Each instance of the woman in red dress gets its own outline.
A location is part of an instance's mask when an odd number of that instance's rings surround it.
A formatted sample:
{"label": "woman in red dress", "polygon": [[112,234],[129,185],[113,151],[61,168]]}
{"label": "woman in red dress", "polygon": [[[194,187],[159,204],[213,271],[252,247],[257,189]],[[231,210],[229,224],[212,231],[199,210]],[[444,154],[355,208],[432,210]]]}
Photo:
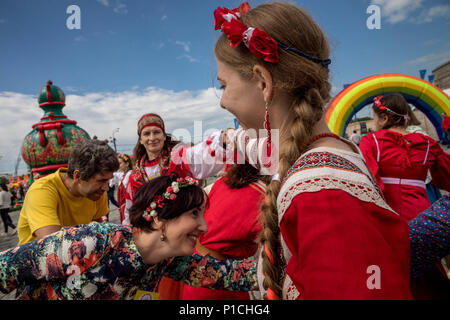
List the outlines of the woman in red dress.
{"label": "woman in red dress", "polygon": [[[256,253],[258,246],[258,238],[262,229],[261,221],[259,221],[260,207],[264,198],[266,183],[270,181],[270,177],[260,175],[257,169],[248,164],[230,166],[225,175],[216,181],[209,192],[209,206],[205,212],[205,218],[208,228],[208,232],[200,236],[196,248],[196,252],[202,255],[208,254],[218,259],[223,260],[230,258],[240,259],[252,256]],[[244,292],[220,290],[213,290],[193,287],[185,285],[183,291],[183,300],[248,300],[250,297],[248,292]]]}
{"label": "woman in red dress", "polygon": [[[220,106],[235,115],[244,129],[262,130],[259,139],[266,142],[257,145],[245,137],[245,132],[234,132],[238,151],[250,157],[257,151],[260,168],[274,167],[277,173],[266,188],[266,199],[261,207],[264,224],[262,235],[262,260],[257,264],[261,293],[271,299],[411,299],[409,288],[409,242],[407,225],[385,202],[358,148],[354,144],[330,133],[324,118],[324,107],[330,98],[329,65],[330,51],[326,37],[315,21],[302,9],[292,3],[263,3],[250,11],[247,3],[235,10],[220,7],[214,12],[215,28],[223,31],[215,46],[218,79],[223,89]],[[279,146],[275,134],[279,134]]]}
{"label": "woman in red dress", "polygon": [[131,159],[129,155],[125,154],[118,154],[119,164],[119,171],[122,172],[122,177],[118,185],[117,194],[117,201],[119,205],[120,223],[122,224],[125,218],[125,197],[127,184],[133,168],[133,164]]}
{"label": "woman in red dress", "polygon": [[438,143],[431,138],[420,133],[409,133],[406,129],[408,123],[410,107],[402,95],[398,94],[391,94],[375,98],[373,107],[375,124],[377,131],[363,137],[359,146],[387,201],[391,208],[408,222],[430,206],[426,190],[425,180],[429,169],[435,186],[450,192],[450,155],[444,152]]}

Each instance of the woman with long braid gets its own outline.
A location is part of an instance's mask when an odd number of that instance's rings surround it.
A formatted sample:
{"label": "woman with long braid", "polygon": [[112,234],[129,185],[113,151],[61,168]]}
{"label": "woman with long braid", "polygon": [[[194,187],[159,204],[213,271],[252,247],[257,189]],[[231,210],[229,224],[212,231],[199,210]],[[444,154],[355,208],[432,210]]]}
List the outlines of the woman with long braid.
{"label": "woman with long braid", "polygon": [[[354,144],[331,133],[323,118],[324,106],[329,98],[329,48],[327,39],[318,25],[303,9],[288,3],[266,3],[251,10],[245,2],[237,9],[218,8],[214,13],[215,27],[224,33],[215,44],[215,52],[218,62],[218,77],[223,89],[221,107],[234,114],[243,127],[245,132],[232,132],[226,139],[236,141],[239,150],[246,150],[245,157],[252,158],[251,150],[258,150],[257,165],[262,169],[278,165],[274,178],[267,188],[265,202],[262,206],[264,225],[262,236],[262,263],[259,263],[260,286],[265,297],[271,299],[410,299],[408,226],[384,201],[377,184],[358,149]],[[259,140],[264,142],[255,146],[245,137],[246,129],[266,129],[266,137],[259,136]],[[271,139],[279,129],[279,147]],[[274,155],[279,150],[279,161]]]}
{"label": "woman with long braid", "polygon": [[425,181],[429,170],[433,179],[433,184],[440,189],[450,191],[450,155],[445,152],[435,140],[419,132],[411,133],[406,129],[411,113],[408,103],[400,93],[393,93],[383,96],[379,96],[374,99],[373,110],[374,121],[377,131],[367,135],[361,140],[360,149],[366,161],[377,181],[388,204],[408,222],[431,205],[427,193]]}

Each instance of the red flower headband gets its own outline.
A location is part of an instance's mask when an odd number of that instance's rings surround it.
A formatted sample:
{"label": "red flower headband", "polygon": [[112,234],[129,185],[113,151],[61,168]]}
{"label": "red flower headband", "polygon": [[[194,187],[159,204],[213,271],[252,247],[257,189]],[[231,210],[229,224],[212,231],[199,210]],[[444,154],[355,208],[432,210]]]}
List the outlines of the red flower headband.
{"label": "red flower headband", "polygon": [[383,96],[378,96],[374,98],[374,104],[379,110],[383,111],[387,111],[392,113],[398,116],[403,117],[404,120],[408,122],[409,118],[408,114],[404,115],[397,113],[392,110],[381,103],[381,98],[382,100]]}
{"label": "red flower headband", "polygon": [[222,8],[218,7],[214,12],[214,18],[215,30],[221,29],[222,32],[226,34],[232,47],[237,47],[242,41],[246,45],[250,52],[267,62],[276,63],[279,61],[278,52],[278,46],[276,41],[268,36],[265,32],[260,29],[246,26],[242,21],[238,20],[241,16],[247,13],[250,9],[249,3],[245,2],[235,9],[231,10],[227,8]]}
{"label": "red flower headband", "polygon": [[388,108],[382,104],[380,100],[382,100],[380,99],[384,97],[382,96],[378,96],[374,98],[374,104],[379,110],[384,111]]}
{"label": "red flower headband", "polygon": [[162,195],[155,195],[150,205],[143,214],[143,218],[149,222],[153,220],[157,215],[156,208],[163,208],[165,205],[165,200],[175,200],[177,196],[176,194],[178,193],[180,188],[185,187],[192,185],[199,186],[199,181],[190,177],[184,178],[179,178],[170,185]]}
{"label": "red flower headband", "polygon": [[331,59],[323,59],[315,57],[277,41],[270,37],[262,30],[253,27],[249,27],[238,19],[244,15],[250,10],[250,6],[247,2],[243,2],[238,8],[231,10],[225,7],[218,7],[214,12],[214,20],[215,30],[221,29],[222,32],[225,33],[230,41],[230,46],[235,47],[239,45],[242,41],[244,43],[251,53],[267,62],[276,63],[279,61],[278,48],[280,47],[293,52],[314,62],[319,63],[326,68],[331,63]]}

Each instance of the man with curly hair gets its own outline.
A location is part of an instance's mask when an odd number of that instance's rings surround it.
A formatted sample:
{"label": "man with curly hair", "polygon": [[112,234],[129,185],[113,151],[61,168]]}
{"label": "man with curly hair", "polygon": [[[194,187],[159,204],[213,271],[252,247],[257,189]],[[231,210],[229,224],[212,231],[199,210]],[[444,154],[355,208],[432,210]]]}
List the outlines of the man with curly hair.
{"label": "man with curly hair", "polygon": [[74,226],[80,224],[85,224],[95,221],[101,222],[101,218],[108,213],[108,202],[106,193],[109,187],[109,181],[112,177],[114,172],[118,170],[119,165],[116,153],[108,146],[106,142],[92,139],[77,144],[73,149],[70,155],[67,168],[63,168],[34,182],[27,192],[20,215],[18,226],[19,245],[44,237],[59,230],[63,227]]}

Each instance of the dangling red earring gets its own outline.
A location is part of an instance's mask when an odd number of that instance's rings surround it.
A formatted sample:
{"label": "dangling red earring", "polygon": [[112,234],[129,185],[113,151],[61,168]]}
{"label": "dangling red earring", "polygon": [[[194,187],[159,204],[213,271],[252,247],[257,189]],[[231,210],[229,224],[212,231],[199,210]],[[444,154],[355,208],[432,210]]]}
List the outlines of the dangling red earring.
{"label": "dangling red earring", "polygon": [[269,117],[268,103],[266,103],[265,108],[265,116],[264,125],[265,131],[266,129],[268,133],[268,137],[267,142],[265,147],[266,151],[266,156],[267,154],[268,161],[264,161],[263,165],[266,167],[270,167],[271,165],[270,156],[271,158],[271,149],[272,145],[271,136],[271,131]]}

